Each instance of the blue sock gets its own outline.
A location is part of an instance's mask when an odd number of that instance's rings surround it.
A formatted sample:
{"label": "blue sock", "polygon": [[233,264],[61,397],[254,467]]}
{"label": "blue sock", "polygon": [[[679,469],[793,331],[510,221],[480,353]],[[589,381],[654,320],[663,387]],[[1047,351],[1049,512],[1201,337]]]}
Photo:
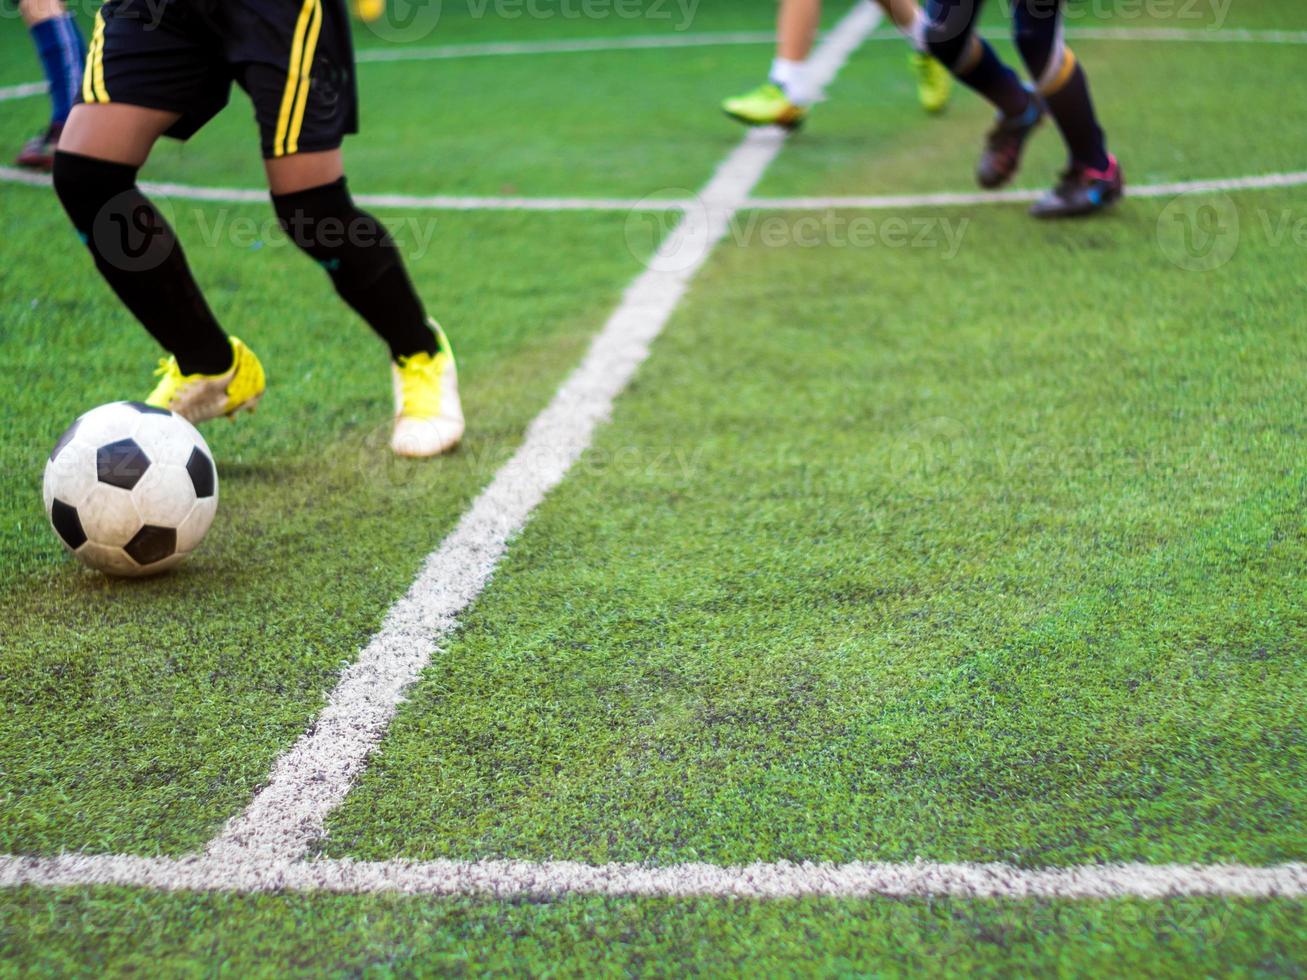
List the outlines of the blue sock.
{"label": "blue sock", "polygon": [[65,14],[33,25],[31,32],[48,81],[52,108],[51,123],[61,125],[67,118],[82,80],[84,45],[82,37],[71,14]]}

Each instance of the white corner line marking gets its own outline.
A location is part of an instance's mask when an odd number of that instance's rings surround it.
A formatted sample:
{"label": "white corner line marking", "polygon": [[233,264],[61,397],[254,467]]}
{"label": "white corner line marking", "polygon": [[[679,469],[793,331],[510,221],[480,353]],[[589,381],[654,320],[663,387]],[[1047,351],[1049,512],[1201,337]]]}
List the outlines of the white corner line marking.
{"label": "white corner line marking", "polygon": [[235,862],[211,857],[155,858],[114,855],[65,854],[54,857],[0,856],[0,888],[114,886],[177,891],[379,893],[438,896],[463,895],[549,897],[588,895],[679,898],[701,896],[767,900],[801,898],[934,897],[1085,900],[1208,897],[1300,900],[1307,896],[1307,863],[1274,866],[1098,864],[1032,870],[999,863],[758,863],[740,866],[689,863],[658,867],[633,864],[590,865],[572,862],[535,862],[504,860],[411,862],[407,861],[360,862],[341,860]]}
{"label": "white corner line marking", "polygon": [[[390,609],[381,628],[339,680],[326,705],[305,734],[274,765],[268,780],[243,813],[232,818],[206,850],[216,862],[284,861],[302,857],[322,835],[327,815],[344,800],[387,728],[407,690],[430,661],[434,647],[456,627],[456,618],[484,589],[512,537],[583,452],[674,311],[689,284],[784,143],[785,135],[777,129],[751,131],[720,165],[699,196],[703,206],[689,209],[627,290],[578,367],[529,426],[523,444],[479,496],[443,543],[430,555],[409,591]],[[877,8],[859,1],[811,57],[815,83],[827,83],[879,20]]]}

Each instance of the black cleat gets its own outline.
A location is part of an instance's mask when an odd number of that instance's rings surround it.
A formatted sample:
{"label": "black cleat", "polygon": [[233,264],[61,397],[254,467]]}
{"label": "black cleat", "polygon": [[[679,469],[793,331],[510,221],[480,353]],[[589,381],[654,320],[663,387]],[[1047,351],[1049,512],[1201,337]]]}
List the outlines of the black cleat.
{"label": "black cleat", "polygon": [[1030,214],[1039,218],[1079,217],[1105,210],[1120,200],[1124,193],[1124,183],[1122,170],[1115,157],[1109,155],[1109,165],[1104,171],[1073,164],[1061,176],[1058,184],[1031,207]]}
{"label": "black cleat", "polygon": [[1026,141],[1045,116],[1045,105],[1036,93],[1030,92],[1030,105],[1022,114],[1011,117],[1000,115],[992,129],[987,133],[985,145],[976,173],[978,184],[987,189],[995,189],[1009,182],[1019,169],[1021,157]]}
{"label": "black cleat", "polygon": [[63,126],[59,123],[52,123],[45,131],[29,139],[23,146],[15,160],[16,166],[48,172],[52,170],[54,156]]}

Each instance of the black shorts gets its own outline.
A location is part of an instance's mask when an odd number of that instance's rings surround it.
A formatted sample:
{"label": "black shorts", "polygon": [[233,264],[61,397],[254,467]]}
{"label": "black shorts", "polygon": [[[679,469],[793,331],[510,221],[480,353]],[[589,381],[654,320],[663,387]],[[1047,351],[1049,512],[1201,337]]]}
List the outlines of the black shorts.
{"label": "black shorts", "polygon": [[196,132],[226,105],[233,80],[247,92],[253,104],[265,158],[339,148],[344,135],[357,132],[357,98],[352,45],[344,0],[106,0],[97,15],[79,100],[88,103],[115,102],[181,113],[181,117],[166,135],[184,140]]}

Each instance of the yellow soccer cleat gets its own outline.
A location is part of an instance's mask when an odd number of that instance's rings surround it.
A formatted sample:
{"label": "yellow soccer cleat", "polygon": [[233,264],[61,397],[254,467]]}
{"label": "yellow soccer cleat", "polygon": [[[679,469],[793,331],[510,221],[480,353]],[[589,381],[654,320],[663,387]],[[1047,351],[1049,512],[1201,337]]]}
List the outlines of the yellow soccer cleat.
{"label": "yellow soccer cleat", "polygon": [[264,369],[255,354],[237,338],[230,337],[234,358],[233,365],[227,372],[217,375],[192,374],[187,376],[181,372],[174,356],[161,360],[155,373],[161,377],[146,401],[150,406],[172,410],[194,424],[222,416],[230,417],[242,410],[253,410],[263,395],[266,385]]}
{"label": "yellow soccer cleat", "polygon": [[722,108],[726,114],[743,123],[750,126],[771,125],[795,128],[802,124],[807,114],[807,108],[792,103],[781,88],[772,82],[768,82],[749,92],[723,101]]}
{"label": "yellow soccer cleat", "polygon": [[443,453],[455,447],[462,438],[465,426],[458,389],[456,364],[450,343],[437,323],[430,321],[439,341],[439,350],[434,356],[423,352],[399,359],[392,367],[395,415],[391,447],[396,454],[408,457],[428,457]]}
{"label": "yellow soccer cleat", "polygon": [[917,83],[919,103],[929,113],[940,113],[946,106],[949,100],[952,83],[951,75],[942,63],[927,53],[914,51],[910,53],[910,64]]}
{"label": "yellow soccer cleat", "polygon": [[385,14],[386,4],[385,0],[355,0],[354,7],[356,15],[363,21],[369,23],[379,20]]}

